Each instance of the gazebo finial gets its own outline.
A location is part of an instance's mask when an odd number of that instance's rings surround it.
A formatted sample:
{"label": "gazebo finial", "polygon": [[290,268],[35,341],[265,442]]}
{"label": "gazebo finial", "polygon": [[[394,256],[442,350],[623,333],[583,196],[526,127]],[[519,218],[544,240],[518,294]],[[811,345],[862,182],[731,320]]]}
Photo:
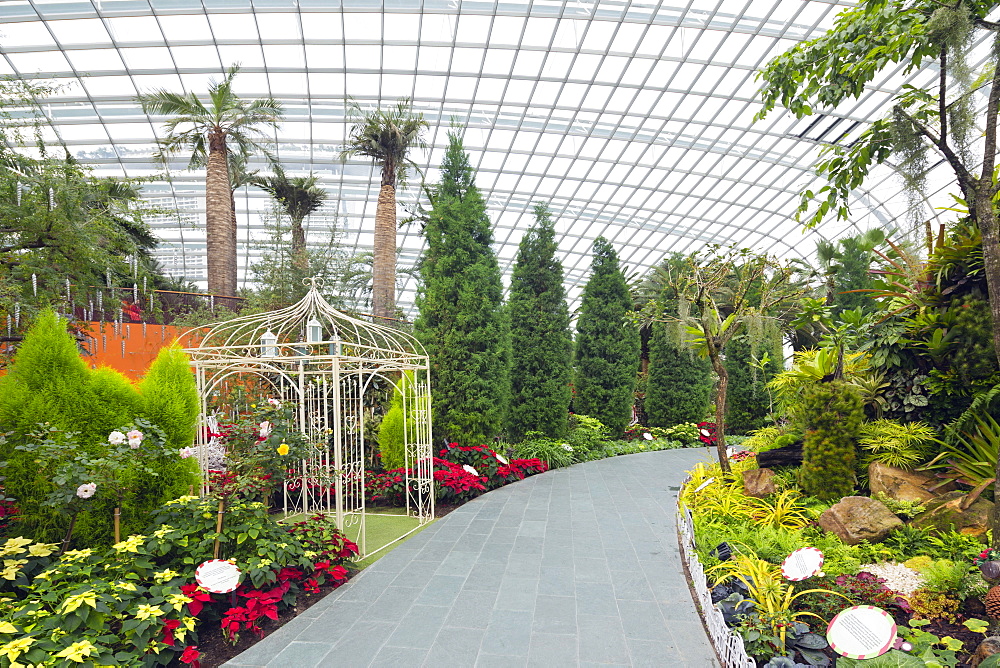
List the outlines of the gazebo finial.
{"label": "gazebo finial", "polygon": [[302,284],[310,287],[310,291],[316,291],[320,288],[325,284],[325,280],[321,277],[312,276],[314,277],[307,277],[302,279]]}

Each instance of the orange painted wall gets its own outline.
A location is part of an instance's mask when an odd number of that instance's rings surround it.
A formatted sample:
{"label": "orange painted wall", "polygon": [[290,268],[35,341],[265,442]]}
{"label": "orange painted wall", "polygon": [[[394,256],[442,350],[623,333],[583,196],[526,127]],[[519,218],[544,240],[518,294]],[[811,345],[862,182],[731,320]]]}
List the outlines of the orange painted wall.
{"label": "orange painted wall", "polygon": [[[88,354],[83,357],[93,367],[108,366],[135,380],[141,379],[162,347],[170,345],[183,331],[171,326],[135,323],[122,323],[117,330],[112,323],[92,323],[82,323],[90,337],[86,346]],[[186,347],[193,344],[182,340],[181,345]]]}

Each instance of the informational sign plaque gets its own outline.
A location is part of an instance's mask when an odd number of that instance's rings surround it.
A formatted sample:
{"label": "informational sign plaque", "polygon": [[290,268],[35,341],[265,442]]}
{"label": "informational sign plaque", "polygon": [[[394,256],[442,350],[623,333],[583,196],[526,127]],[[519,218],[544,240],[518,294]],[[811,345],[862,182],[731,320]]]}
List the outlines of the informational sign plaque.
{"label": "informational sign plaque", "polygon": [[879,656],[890,650],[897,638],[897,627],[893,619],[886,611],[874,606],[855,606],[846,609],[837,614],[830,623],[827,630],[827,639],[831,647],[838,653],[847,658],[860,660]]}
{"label": "informational sign plaque", "polygon": [[215,559],[204,562],[198,566],[195,573],[196,582],[209,592],[223,594],[233,592],[239,584],[241,576],[241,571],[235,564],[224,560]]}
{"label": "informational sign plaque", "polygon": [[825,558],[821,551],[813,547],[805,547],[793,551],[783,562],[781,567],[784,578],[790,581],[801,581],[818,574],[821,570]]}

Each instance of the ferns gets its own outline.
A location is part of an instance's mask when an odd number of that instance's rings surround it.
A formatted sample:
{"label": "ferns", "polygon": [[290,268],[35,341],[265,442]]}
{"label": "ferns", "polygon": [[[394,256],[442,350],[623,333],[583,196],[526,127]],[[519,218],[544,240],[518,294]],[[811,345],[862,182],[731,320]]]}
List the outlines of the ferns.
{"label": "ferns", "polygon": [[882,419],[862,424],[858,444],[869,453],[866,459],[866,464],[875,461],[894,467],[909,470],[927,458],[929,444],[938,442],[935,430],[922,422],[902,423],[886,419]]}

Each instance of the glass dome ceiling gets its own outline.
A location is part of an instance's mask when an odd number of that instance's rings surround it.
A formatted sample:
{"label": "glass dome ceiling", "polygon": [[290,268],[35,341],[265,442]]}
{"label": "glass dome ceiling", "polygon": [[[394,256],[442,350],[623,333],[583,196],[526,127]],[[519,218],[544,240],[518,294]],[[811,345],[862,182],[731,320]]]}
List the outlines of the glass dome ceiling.
{"label": "glass dome ceiling", "polygon": [[[325,208],[307,221],[311,242],[321,242],[332,224],[341,227],[341,242],[349,253],[370,250],[379,182],[377,168],[362,160],[343,163],[336,156],[346,133],[345,102],[350,95],[365,109],[409,96],[430,125],[428,150],[412,155],[434,184],[452,123],[465,128],[464,141],[490,209],[501,266],[508,275],[535,201],[550,202],[571,297],[576,301],[588,276],[592,241],[601,234],[611,240],[630,272],[644,272],[669,252],[694,250],[707,243],[736,244],[787,257],[811,257],[817,240],[897,224],[907,206],[892,168],[881,169],[855,194],[849,222],[830,220],[807,232],[794,219],[799,193],[824,184],[812,171],[821,142],[850,143],[872,119],[885,115],[891,95],[906,83],[924,83],[935,76],[930,70],[905,79],[892,68],[860,100],[830,113],[800,120],[780,112],[754,124],[757,69],[798,41],[819,35],[850,2],[810,0],[707,0],[697,3],[606,0],[383,0],[6,0],[0,4],[0,74],[55,81],[63,87],[44,101],[47,140],[63,145],[100,174],[155,178],[144,187],[147,198],[176,213],[151,220],[162,242],[156,255],[168,272],[204,284],[204,172],[187,172],[183,155],[171,164],[169,179],[151,159],[163,120],[147,116],[133,98],[155,88],[203,93],[228,65],[241,63],[234,90],[245,98],[274,95],[287,111],[276,138],[278,156],[289,174],[315,173],[331,196]],[[261,251],[253,242],[265,236],[261,214],[271,206],[265,192],[245,187],[237,193],[241,282]],[[954,187],[945,166],[939,164],[930,178],[925,217],[936,217]],[[418,224],[399,230],[400,268],[413,267],[424,245]],[[399,304],[412,318],[416,278],[401,275]],[[416,183],[396,197],[403,203],[417,199]]]}

